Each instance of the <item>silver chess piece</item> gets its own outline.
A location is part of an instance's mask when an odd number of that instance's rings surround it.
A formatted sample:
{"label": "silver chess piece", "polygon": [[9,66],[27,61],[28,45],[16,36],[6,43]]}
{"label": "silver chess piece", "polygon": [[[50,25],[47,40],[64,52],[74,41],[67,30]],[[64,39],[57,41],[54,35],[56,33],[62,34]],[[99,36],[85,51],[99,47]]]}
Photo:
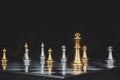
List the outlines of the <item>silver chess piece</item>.
{"label": "silver chess piece", "polygon": [[25,70],[26,74],[29,70],[30,60],[24,60]]}
{"label": "silver chess piece", "polygon": [[62,48],[62,57],[61,61],[62,69],[62,75],[66,75],[66,60],[67,62],[66,55],[66,46],[64,45],[60,48]]}
{"label": "silver chess piece", "polygon": [[42,41],[41,47],[41,51],[40,58],[40,62],[41,68],[40,66],[41,70],[41,74],[44,74],[44,71],[45,59],[44,47],[44,43]]}
{"label": "silver chess piece", "polygon": [[26,49],[25,50],[25,58],[23,59],[28,60],[29,60],[28,51],[30,50]]}
{"label": "silver chess piece", "polygon": [[45,68],[44,64],[46,63],[41,63],[41,67],[39,68],[41,68],[40,72],[42,73],[40,74],[44,74],[44,66]]}
{"label": "silver chess piece", "polygon": [[66,46],[64,44],[62,47],[62,57],[61,61],[62,63],[66,63],[67,59],[66,58],[65,52],[66,54]]}
{"label": "silver chess piece", "polygon": [[106,60],[106,64],[107,68],[114,68],[115,67],[114,64],[115,60],[113,59],[112,50],[113,52],[113,47],[111,46],[108,47],[108,53],[109,51],[108,55],[108,59]]}
{"label": "silver chess piece", "polygon": [[114,64],[114,60],[107,60],[107,65],[106,63],[107,68],[114,68],[115,67]]}
{"label": "silver chess piece", "polygon": [[110,46],[108,48],[109,55],[108,53],[108,60],[113,60],[113,55],[112,54],[113,48],[114,47]]}
{"label": "silver chess piece", "polygon": [[29,51],[27,42],[26,41],[24,46],[25,48],[24,60],[25,70],[25,72],[28,72],[28,70],[30,63],[30,59],[28,53]]}
{"label": "silver chess piece", "polygon": [[26,41],[24,46],[25,48],[24,60],[30,60],[28,53],[29,51],[27,42]]}
{"label": "silver chess piece", "polygon": [[45,58],[44,47],[44,43],[42,41],[41,48],[41,53],[40,58],[41,64],[45,63]]}
{"label": "silver chess piece", "polygon": [[66,75],[66,63],[62,63],[62,75]]}

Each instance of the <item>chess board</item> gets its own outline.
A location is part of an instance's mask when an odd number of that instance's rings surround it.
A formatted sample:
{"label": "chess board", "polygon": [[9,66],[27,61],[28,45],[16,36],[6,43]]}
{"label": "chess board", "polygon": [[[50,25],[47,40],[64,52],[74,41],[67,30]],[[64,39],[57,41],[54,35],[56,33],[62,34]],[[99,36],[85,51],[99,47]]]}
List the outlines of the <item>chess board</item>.
{"label": "chess board", "polygon": [[45,77],[51,78],[62,79],[66,79],[71,77],[84,75],[87,74],[91,74],[105,70],[109,70],[113,68],[118,67],[120,66],[120,62],[119,64],[120,61],[114,61],[113,63],[109,62],[107,62],[104,60],[93,60],[89,61],[88,65],[83,67],[86,69],[84,71],[82,70],[83,71],[79,70],[81,71],[76,71],[70,67],[70,64],[66,64],[64,65],[59,62],[53,62],[55,63],[51,66],[53,67],[48,67],[46,64],[42,66],[40,63],[40,61],[34,60],[32,61],[30,61],[30,63],[25,65],[25,64],[24,60],[22,63],[22,61],[14,62],[8,62],[8,64],[7,64],[5,69],[3,69],[3,66],[0,67],[2,72],[6,72],[20,74],[33,76],[42,77],[40,76]]}

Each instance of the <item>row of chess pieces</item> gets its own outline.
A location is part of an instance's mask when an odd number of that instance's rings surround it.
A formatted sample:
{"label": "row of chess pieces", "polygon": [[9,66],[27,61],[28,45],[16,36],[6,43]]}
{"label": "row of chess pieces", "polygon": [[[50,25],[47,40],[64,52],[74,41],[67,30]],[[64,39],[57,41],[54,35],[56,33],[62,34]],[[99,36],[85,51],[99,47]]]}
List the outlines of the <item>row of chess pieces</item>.
{"label": "row of chess pieces", "polygon": [[[45,73],[45,69],[43,68],[45,68],[45,64],[47,64],[48,70],[48,74],[51,75],[52,73],[52,69],[54,61],[54,59],[52,57],[52,50],[50,47],[48,50],[48,57],[46,62],[45,58],[46,58],[44,50],[44,44],[42,41],[41,47],[40,62],[40,66],[41,64],[40,69],[41,67],[40,73],[43,74]],[[24,46],[25,48],[24,58],[23,59],[25,67],[25,72],[29,73],[27,72],[29,72],[29,68],[31,59],[30,60],[29,53],[28,44],[26,41]],[[67,65],[66,61],[67,63],[66,52],[66,47],[64,44],[62,47],[62,56],[61,61],[62,65],[61,63],[62,71],[62,75],[66,75],[66,63]],[[86,73],[87,71],[87,66],[89,65],[84,65],[80,64],[80,65],[74,65],[73,69],[72,67],[73,73],[74,74]],[[8,60],[6,56],[6,50],[4,47],[3,52],[3,56],[1,62],[2,60],[2,66],[3,70],[6,70],[7,68],[7,64],[8,66],[7,62]],[[87,61],[86,57],[87,59],[87,53],[86,55],[87,47],[88,46],[83,46],[83,58],[81,59],[85,58]],[[79,68],[77,67],[79,66]]]}
{"label": "row of chess pieces", "polygon": [[[88,63],[88,59],[89,61],[87,54],[87,46],[86,45],[82,46],[83,54],[82,52],[82,56],[81,58],[80,48],[81,48],[80,44],[81,36],[80,38],[80,33],[75,33],[75,38],[74,36],[75,43],[75,47],[74,45],[75,50],[74,59],[71,63],[71,67],[72,66],[79,69],[81,65],[87,65]],[[24,47],[25,48],[24,59],[24,61],[30,61],[29,52],[28,44],[26,41]],[[61,63],[66,63],[67,60],[66,55],[66,47],[64,44],[62,47],[62,54]],[[47,64],[53,64],[54,60],[52,57],[52,50],[50,47],[48,50],[48,56],[47,61],[46,59]],[[46,58],[44,51],[44,44],[42,41],[41,48],[41,53],[40,58],[41,64],[45,62],[45,58]],[[112,51],[112,46],[109,46],[108,49],[109,53],[108,58],[108,60],[113,60]],[[3,54],[2,61],[7,62],[6,51],[5,47],[3,50]]]}
{"label": "row of chess pieces", "polygon": [[[45,60],[44,47],[44,43],[42,43],[41,46],[41,55],[40,60],[41,58],[40,63],[40,73],[42,74],[46,74],[46,72],[47,72],[49,76],[50,75],[53,73],[53,64],[54,60],[53,60],[51,55],[52,51],[51,47],[48,51],[49,55],[47,61],[47,65],[46,65],[47,67],[47,71],[46,71],[45,67],[45,63],[46,63]],[[78,65],[77,64],[77,68],[76,65],[72,65],[75,67],[72,67],[72,73],[75,74],[86,73],[88,69],[88,65],[86,64],[82,65]],[[62,72],[61,70],[62,75],[66,75],[67,72],[65,71],[67,70],[66,63],[67,65],[66,61],[67,61],[65,53],[66,53],[65,50],[66,52],[65,45],[63,45],[62,48],[63,54],[62,55],[61,62],[61,66],[62,70],[61,68]],[[24,66],[24,72],[28,73],[29,72],[30,60],[29,56],[28,55],[28,46],[26,42],[25,44],[25,51],[24,60],[24,64],[25,68]],[[4,53],[2,61],[2,70],[7,70],[7,64],[8,66],[7,62],[7,59],[5,53],[6,55],[6,49],[3,49],[3,53]],[[110,54],[108,58],[110,59],[108,60],[106,66],[109,68],[113,68],[114,66],[114,61],[112,57],[112,53],[110,51],[109,55]],[[83,51],[84,53],[83,57],[87,56],[86,53],[87,47],[85,46],[83,46],[83,49],[86,51]],[[109,45],[108,50],[112,51],[112,47],[110,46]],[[86,60],[84,60],[84,63],[86,63]],[[78,67],[79,66],[79,69]]]}

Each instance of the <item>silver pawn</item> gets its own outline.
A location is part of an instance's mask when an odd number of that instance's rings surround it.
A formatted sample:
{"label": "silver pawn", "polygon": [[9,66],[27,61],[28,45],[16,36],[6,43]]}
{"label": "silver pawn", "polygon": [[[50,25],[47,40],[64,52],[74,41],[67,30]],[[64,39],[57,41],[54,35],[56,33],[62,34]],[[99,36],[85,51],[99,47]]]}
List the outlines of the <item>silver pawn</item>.
{"label": "silver pawn", "polygon": [[29,60],[28,51],[30,50],[26,49],[25,50],[25,56],[24,54],[25,58],[23,59],[28,60]]}
{"label": "silver pawn", "polygon": [[67,59],[66,58],[65,52],[66,54],[66,46],[64,44],[62,47],[62,57],[61,61],[62,63],[66,63]]}
{"label": "silver pawn", "polygon": [[108,55],[107,64],[106,63],[107,68],[113,68],[114,66],[114,62],[115,62],[113,58],[112,51],[113,51],[113,47],[111,46],[108,47],[108,53],[109,51]]}
{"label": "silver pawn", "polygon": [[114,64],[114,60],[107,60],[107,65],[106,63],[107,68],[114,68],[115,67]]}
{"label": "silver pawn", "polygon": [[30,61],[28,60],[24,60],[25,70],[26,74],[29,70]]}
{"label": "silver pawn", "polygon": [[26,41],[24,46],[25,48],[24,60],[30,60],[28,53],[29,51],[27,42]]}
{"label": "silver pawn", "polygon": [[66,75],[66,63],[62,63],[62,75]]}
{"label": "silver pawn", "polygon": [[109,46],[108,49],[109,54],[108,55],[108,60],[113,60],[112,51],[113,51],[113,47],[111,46]]}

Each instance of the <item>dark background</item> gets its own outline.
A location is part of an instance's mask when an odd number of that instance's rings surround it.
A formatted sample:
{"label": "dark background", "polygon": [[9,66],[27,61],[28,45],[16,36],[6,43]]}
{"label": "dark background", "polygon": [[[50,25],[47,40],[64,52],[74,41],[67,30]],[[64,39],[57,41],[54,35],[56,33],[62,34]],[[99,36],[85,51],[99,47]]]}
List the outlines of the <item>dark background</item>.
{"label": "dark background", "polygon": [[[117,22],[119,22],[119,18],[118,14],[119,10],[118,8],[112,8],[108,6],[106,7],[103,5],[104,8],[98,6],[94,7],[93,4],[91,6],[88,1],[80,2],[71,2],[54,1],[42,2],[23,1],[19,2],[14,2],[10,4],[7,8],[2,8],[1,11],[0,33],[0,45],[1,53],[0,57],[2,57],[2,49],[5,47],[7,50],[7,57],[10,59],[22,59],[24,52],[24,42],[27,41],[29,46],[29,54],[32,59],[39,59],[40,55],[40,51],[41,43],[44,42],[45,46],[45,53],[47,58],[47,51],[50,46],[53,50],[53,56],[55,60],[59,60],[62,54],[61,47],[63,44],[66,45],[67,49],[67,59],[71,61],[73,57],[74,53],[74,33],[76,32],[80,32],[81,34],[81,46],[86,45],[88,46],[88,57],[91,59],[106,59],[108,55],[107,47],[110,45],[114,46],[113,47],[113,56],[115,59],[119,59],[120,53],[119,55],[120,49],[119,51],[120,45],[120,39],[119,35],[120,33],[119,28],[120,24]],[[82,54],[82,49],[81,52]]]}
{"label": "dark background", "polygon": [[[81,34],[81,46],[86,45],[88,46],[88,51],[87,51],[89,59],[106,59],[108,55],[107,47],[110,45],[114,46],[113,47],[113,56],[116,60],[120,58],[120,39],[119,35],[120,33],[119,29],[120,25],[119,10],[119,2],[115,2],[95,1],[91,2],[86,0],[79,2],[81,1],[40,1],[21,1],[11,1],[11,0],[6,3],[6,1],[0,2],[0,54],[0,58],[2,58],[2,49],[5,47],[7,50],[7,57],[9,60],[22,60],[24,53],[24,42],[27,41],[29,46],[29,54],[32,60],[33,59],[39,59],[40,57],[40,51],[41,43],[44,42],[45,46],[45,53],[47,58],[47,51],[50,46],[53,50],[53,57],[55,61],[60,60],[62,54],[61,47],[63,44],[66,45],[67,49],[67,57],[69,61],[73,61],[74,51],[74,33],[76,32],[80,32]],[[87,76],[86,78],[93,80],[98,80],[98,78],[101,80],[107,79],[112,80],[117,79],[115,80],[119,80],[119,71],[120,69],[116,69],[111,72],[98,74],[94,75],[90,74],[90,78]],[[14,74],[12,79],[16,78]],[[29,76],[25,78],[29,78],[34,79]],[[0,78],[5,78],[6,75]],[[82,49],[81,52],[82,54]],[[10,78],[12,77],[7,77]]]}

